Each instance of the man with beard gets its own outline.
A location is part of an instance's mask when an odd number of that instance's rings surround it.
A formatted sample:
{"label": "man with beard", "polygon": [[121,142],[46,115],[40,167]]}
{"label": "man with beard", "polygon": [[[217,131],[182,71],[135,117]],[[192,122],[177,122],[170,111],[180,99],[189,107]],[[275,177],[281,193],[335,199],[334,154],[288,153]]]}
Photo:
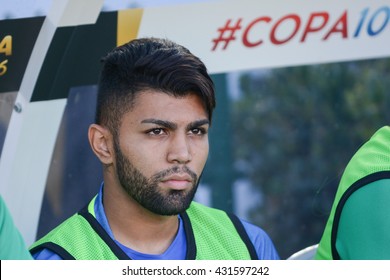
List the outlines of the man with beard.
{"label": "man with beard", "polygon": [[143,37],[116,48],[103,59],[104,63],[100,79],[95,123],[90,126],[88,135],[92,149],[103,165],[103,182],[99,193],[85,208],[65,221],[31,246],[31,252],[35,259],[133,259],[137,260],[154,259],[279,259],[278,255],[271,240],[263,230],[222,211],[204,206],[192,201],[208,156],[209,147],[208,134],[215,105],[214,86],[204,64],[187,49],[169,40]]}

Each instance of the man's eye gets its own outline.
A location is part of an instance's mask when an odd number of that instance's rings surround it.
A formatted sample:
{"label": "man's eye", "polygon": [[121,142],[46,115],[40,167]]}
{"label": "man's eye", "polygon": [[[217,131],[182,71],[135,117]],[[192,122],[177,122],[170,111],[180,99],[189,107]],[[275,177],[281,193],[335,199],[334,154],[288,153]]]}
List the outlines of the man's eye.
{"label": "man's eye", "polygon": [[206,130],[202,128],[193,128],[192,130],[191,128],[191,133],[197,135],[201,135],[206,134]]}
{"label": "man's eye", "polygon": [[155,128],[151,130],[147,133],[149,134],[154,135],[159,135],[163,134],[163,129],[159,128]]}

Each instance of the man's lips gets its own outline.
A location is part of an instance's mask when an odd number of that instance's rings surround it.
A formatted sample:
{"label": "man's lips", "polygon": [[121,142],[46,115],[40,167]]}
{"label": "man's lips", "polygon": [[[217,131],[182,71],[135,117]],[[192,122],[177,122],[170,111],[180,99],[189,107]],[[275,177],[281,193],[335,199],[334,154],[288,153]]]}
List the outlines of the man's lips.
{"label": "man's lips", "polygon": [[191,186],[193,181],[191,176],[187,174],[173,174],[173,175],[165,177],[165,178],[161,180],[163,186],[167,187],[171,189],[178,190],[183,190]]}

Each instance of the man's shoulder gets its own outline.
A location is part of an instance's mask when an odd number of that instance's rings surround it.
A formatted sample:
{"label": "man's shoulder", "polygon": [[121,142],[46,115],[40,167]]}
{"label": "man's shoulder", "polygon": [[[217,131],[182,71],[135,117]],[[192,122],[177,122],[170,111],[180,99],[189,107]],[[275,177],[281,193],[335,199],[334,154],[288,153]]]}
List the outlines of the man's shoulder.
{"label": "man's shoulder", "polygon": [[254,232],[260,234],[265,234],[264,230],[260,227],[239,217],[235,214],[219,209],[204,205],[196,202],[192,202],[190,207],[187,211],[188,215],[193,215],[204,216],[211,222],[214,218],[220,222],[223,220],[230,220],[237,228],[237,223],[242,225],[246,231]]}
{"label": "man's shoulder", "polygon": [[202,228],[206,227],[209,229],[214,228],[225,229],[228,231],[221,231],[224,235],[218,237],[222,240],[227,236],[231,236],[231,234],[224,234],[226,233],[234,233],[236,231],[240,237],[248,241],[253,245],[257,255],[261,259],[279,259],[278,254],[270,237],[261,227],[245,220],[237,216],[233,213],[229,213],[222,210],[204,205],[199,203],[193,202],[187,212],[196,216],[194,220],[198,221]]}
{"label": "man's shoulder", "polygon": [[82,216],[77,213],[74,214],[61,223],[55,227],[45,235],[40,238],[36,241],[30,246],[30,253],[35,254],[48,246],[45,245],[50,243],[59,244],[70,243],[74,240],[81,236],[85,235],[85,229],[90,227],[87,221],[80,217]]}

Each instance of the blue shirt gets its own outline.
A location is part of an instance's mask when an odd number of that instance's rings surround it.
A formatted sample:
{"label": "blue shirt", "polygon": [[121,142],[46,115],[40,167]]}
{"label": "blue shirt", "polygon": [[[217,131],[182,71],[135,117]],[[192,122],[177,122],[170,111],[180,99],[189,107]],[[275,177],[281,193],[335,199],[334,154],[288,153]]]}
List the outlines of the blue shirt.
{"label": "blue shirt", "polygon": [[[168,248],[164,253],[158,255],[152,254],[146,254],[133,250],[130,248],[123,245],[115,239],[108,222],[102,201],[103,186],[102,186],[95,201],[94,208],[97,220],[107,232],[109,235],[126,254],[133,260],[184,260],[186,255],[187,248],[186,237],[182,218],[178,214],[179,224],[179,228],[176,237]],[[246,231],[256,250],[259,259],[270,260],[278,260],[279,256],[275,248],[273,243],[267,234],[260,228],[250,223],[241,220]],[[58,260],[62,259],[58,255],[47,249],[43,249],[33,255],[34,259],[41,260]]]}

